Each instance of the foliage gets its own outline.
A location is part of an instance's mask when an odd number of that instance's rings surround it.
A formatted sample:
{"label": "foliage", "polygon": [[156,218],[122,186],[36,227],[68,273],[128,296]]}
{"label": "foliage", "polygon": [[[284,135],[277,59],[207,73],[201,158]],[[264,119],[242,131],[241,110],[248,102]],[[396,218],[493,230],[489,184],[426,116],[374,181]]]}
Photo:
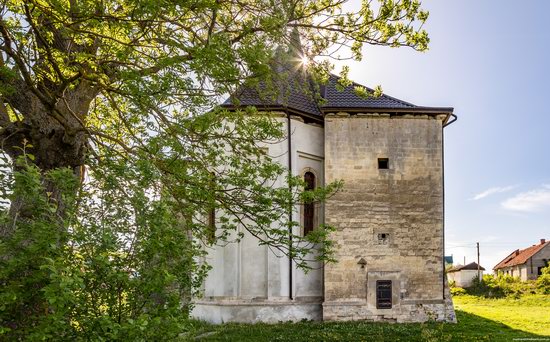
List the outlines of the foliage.
{"label": "foliage", "polygon": [[[263,133],[273,136],[281,132],[269,117],[238,113],[218,112],[203,130],[214,130],[220,134],[216,144],[210,144],[209,154],[200,157],[214,167],[226,166],[223,172],[231,173],[231,177],[212,179],[211,173],[202,172],[189,162],[186,173],[173,176],[189,179],[187,183],[173,182],[173,187],[168,192],[159,178],[171,176],[159,173],[149,159],[144,158],[136,163],[130,163],[106,153],[103,159],[90,161],[87,181],[81,186],[70,169],[53,169],[43,175],[31,161],[32,155],[24,154],[18,158],[14,177],[4,177],[4,185],[14,191],[7,196],[10,201],[23,200],[28,206],[23,220],[3,212],[2,223],[16,225],[15,233],[2,244],[1,254],[11,256],[0,261],[1,298],[0,321],[3,333],[11,337],[22,336],[31,339],[97,339],[124,340],[130,336],[134,339],[169,339],[177,335],[189,309],[189,300],[196,292],[209,266],[197,258],[204,253],[204,245],[240,237],[240,229],[246,228],[265,243],[261,233],[279,234],[280,250],[288,249],[290,236],[285,228],[286,215],[295,201],[318,201],[335,189],[334,185],[304,193],[299,190],[301,179],[287,178],[292,187],[266,187],[256,184],[260,180],[274,183],[282,172],[282,166],[269,162],[253,162],[266,157],[260,147],[249,143]],[[211,207],[233,214],[220,217],[216,231],[206,230],[205,214]],[[223,196],[243,196],[239,205],[255,215],[255,221],[248,222],[234,209],[238,205]],[[309,252],[311,247],[305,243],[292,248],[291,255],[304,265],[308,261],[299,257]],[[233,142],[233,148],[241,149],[241,154],[227,152],[223,134],[242,137],[242,141]],[[60,203],[51,199],[45,186],[52,182],[62,191]],[[318,243],[326,239],[329,228],[307,236],[307,243]],[[254,201],[247,201],[247,195],[223,190],[240,187],[254,190]],[[216,205],[210,194],[202,189],[219,186]],[[176,198],[170,195],[175,190],[188,194],[189,201],[183,196]],[[278,220],[282,228],[272,228],[271,224]],[[238,120],[253,120],[255,124],[247,123],[239,124]],[[64,207],[64,215],[58,215],[61,202]],[[190,184],[203,184],[193,189]]]}
{"label": "foliage", "polygon": [[457,296],[467,294],[476,296],[480,296],[488,298],[501,298],[508,297],[516,299],[526,295],[532,295],[536,293],[543,294],[550,294],[550,273],[548,267],[543,269],[542,275],[535,280],[522,281],[519,277],[514,277],[503,273],[499,273],[495,275],[489,274],[483,275],[482,281],[474,277],[471,287],[465,289],[454,287],[454,284],[450,285],[452,294]]}
{"label": "foliage", "polygon": [[536,282],[531,280],[527,281],[522,281],[519,277],[515,277],[500,273],[496,275],[488,274],[484,275],[482,280],[474,279],[471,288],[466,289],[468,294],[492,298],[513,297],[518,298],[524,295],[534,294],[538,292]]}
{"label": "foliage", "polygon": [[[244,83],[251,86],[263,82],[262,90],[277,98],[279,88],[275,80],[288,80],[288,72],[274,72],[273,52],[296,44],[294,33],[302,38],[303,44],[295,49],[312,62],[306,65],[317,81],[326,81],[332,68],[329,57],[360,59],[363,45],[407,46],[422,51],[426,50],[430,38],[422,27],[428,16],[416,0],[380,0],[376,3],[364,0],[357,11],[345,10],[341,0],[262,1],[206,0],[191,1],[113,0],[102,1],[86,0],[6,0],[0,10],[0,97],[0,138],[4,143],[1,149],[13,157],[21,153],[13,146],[20,146],[24,138],[35,146],[36,164],[43,168],[82,166],[89,155],[102,156],[101,147],[116,150],[130,159],[147,157],[154,160],[157,156],[142,145],[143,140],[155,139],[164,142],[177,152],[178,160],[193,157],[182,150],[193,148],[193,135],[179,127],[183,121],[204,113],[219,103],[221,96],[234,93]],[[340,82],[342,86],[351,82],[347,76],[349,68],[342,69]],[[171,164],[156,165],[165,172],[173,171]]]}
{"label": "foliage", "polygon": [[[155,178],[142,171],[139,178],[127,176],[133,171],[127,167],[90,181],[75,195],[78,182],[69,169],[50,170],[45,177],[63,189],[64,204],[68,207],[66,215],[59,217],[55,203],[49,200],[42,186],[42,177],[37,167],[20,157],[17,162],[21,169],[15,173],[13,197],[24,197],[28,203],[33,203],[32,213],[23,221],[13,222],[5,212],[0,219],[18,225],[14,235],[2,243],[0,253],[12,257],[0,259],[0,303],[0,337],[4,334],[12,339],[45,340],[131,340],[172,339],[179,333],[183,319],[187,317],[189,298],[206,270],[205,266],[198,265],[195,259],[200,252],[200,246],[190,238],[187,230],[182,228],[182,221],[172,214],[171,201],[142,191],[121,192],[118,183],[130,179],[140,182],[144,189],[154,188]],[[133,215],[127,215],[125,210],[132,210]]]}
{"label": "foliage", "polygon": [[[263,244],[291,257],[305,269],[311,246],[323,242],[319,260],[332,261],[329,226],[305,237],[287,233],[298,223],[289,221],[288,214],[298,202],[321,201],[341,187],[339,182],[311,191],[303,191],[304,184],[265,154],[265,147],[284,138],[279,122],[268,114],[260,115],[253,108],[229,113],[216,107],[220,100],[243,85],[254,86],[268,96],[278,96],[278,82],[289,79],[285,72],[274,72],[274,54],[293,44],[293,33],[302,38],[301,53],[313,62],[306,66],[317,82],[325,82],[332,67],[326,57],[347,58],[338,51],[347,51],[349,57],[360,59],[362,45],[406,46],[425,51],[429,40],[422,26],[428,15],[415,0],[364,2],[356,13],[344,9],[343,1],[233,1],[69,0],[6,0],[0,10],[0,154],[4,163],[0,167],[0,268],[0,330],[8,339],[168,339],[174,337],[188,308],[188,300],[209,267],[200,261],[205,245],[232,243],[251,233]],[[341,86],[349,83],[346,68],[342,70]],[[216,222],[206,220],[215,211]]]}
{"label": "foliage", "polygon": [[[417,1],[379,1],[378,6],[364,1],[357,12],[345,10],[342,1],[314,1],[246,2],[201,0],[190,2],[161,2],[146,0],[73,1],[69,0],[30,1],[8,0],[0,10],[0,45],[1,53],[0,92],[0,130],[1,150],[13,159],[20,155],[22,141],[29,141],[34,163],[41,171],[69,167],[81,178],[84,168],[95,168],[91,172],[100,174],[112,172],[101,168],[130,166],[137,178],[142,171],[154,174],[165,195],[175,199],[174,212],[187,219],[188,229],[203,241],[212,241],[211,227],[203,218],[213,210],[219,210],[218,230],[212,242],[224,244],[235,240],[234,233],[238,224],[266,245],[294,257],[302,267],[308,250],[288,245],[291,239],[302,247],[325,241],[320,259],[330,260],[330,242],[326,238],[330,228],[308,235],[308,239],[288,236],[288,230],[297,223],[285,219],[292,205],[301,198],[302,183],[286,175],[284,169],[263,154],[261,143],[272,143],[283,138],[279,125],[269,116],[258,117],[252,109],[245,114],[225,112],[215,108],[221,97],[234,92],[242,85],[255,86],[262,80],[262,92],[276,96],[279,88],[275,82],[288,80],[289,75],[273,65],[275,53],[295,44],[296,34],[305,42],[299,49],[307,58],[335,56],[335,48],[350,46],[349,55],[360,59],[363,44],[411,47],[425,51],[429,40],[422,26],[428,16]],[[331,66],[327,59],[306,65],[318,81],[325,81]],[[327,189],[314,192],[305,200],[321,200],[338,188],[340,184],[330,184]],[[127,191],[141,191],[140,181],[119,182]],[[1,236],[12,234],[12,226],[4,225]],[[347,83],[348,68],[344,68],[341,82]],[[56,189],[50,189],[54,198],[58,198]],[[282,223],[274,230],[273,222]]]}
{"label": "foliage", "polygon": [[452,296],[459,296],[467,294],[467,291],[464,289],[460,287],[458,287],[452,286],[454,287],[450,287],[450,292]]}
{"label": "foliage", "polygon": [[550,266],[548,266],[542,269],[542,273],[538,278],[536,282],[536,284],[537,288],[540,293],[549,295],[550,293]]}

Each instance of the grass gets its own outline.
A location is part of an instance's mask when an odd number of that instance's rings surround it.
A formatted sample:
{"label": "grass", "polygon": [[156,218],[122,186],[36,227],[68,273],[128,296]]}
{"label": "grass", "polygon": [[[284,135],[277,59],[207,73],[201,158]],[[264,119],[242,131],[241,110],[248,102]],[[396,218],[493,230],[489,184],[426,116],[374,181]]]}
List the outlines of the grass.
{"label": "grass", "polygon": [[550,337],[550,296],[538,295],[531,295],[516,299],[511,298],[495,299],[488,299],[471,296],[460,296],[454,298],[455,309],[468,313],[473,314],[498,322],[502,323],[512,328],[520,330]]}
{"label": "grass", "polygon": [[457,310],[458,324],[425,323],[421,324],[400,324],[357,322],[311,322],[268,324],[234,324],[214,325],[193,321],[187,332],[182,333],[183,340],[193,339],[203,341],[511,341],[515,339],[544,340],[550,341],[550,296],[529,296],[518,300],[512,299],[485,299],[469,296],[461,296],[454,299]]}

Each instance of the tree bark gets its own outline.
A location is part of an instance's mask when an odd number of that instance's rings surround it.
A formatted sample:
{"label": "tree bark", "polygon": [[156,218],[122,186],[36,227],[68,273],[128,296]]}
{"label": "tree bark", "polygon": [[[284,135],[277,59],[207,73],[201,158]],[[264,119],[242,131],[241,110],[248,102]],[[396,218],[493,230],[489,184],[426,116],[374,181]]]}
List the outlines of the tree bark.
{"label": "tree bark", "polygon": [[[64,97],[58,100],[55,107],[49,107],[29,91],[21,91],[3,100],[23,117],[20,121],[9,122],[0,132],[1,149],[14,160],[24,154],[33,156],[27,160],[37,166],[43,175],[43,186],[50,200],[55,202],[57,206],[57,213],[61,219],[65,211],[65,205],[59,191],[54,184],[46,179],[45,175],[50,170],[58,168],[70,168],[75,176],[80,178],[82,174],[89,144],[89,136],[84,123],[92,100],[97,94],[96,90],[84,81],[71,91],[67,91]],[[27,203],[21,198],[13,198],[10,205],[10,218],[19,220],[31,217],[32,204]],[[14,224],[9,224],[0,228],[0,237],[5,238],[13,234]],[[16,165],[12,171],[17,171]],[[21,89],[26,86],[20,84]]]}

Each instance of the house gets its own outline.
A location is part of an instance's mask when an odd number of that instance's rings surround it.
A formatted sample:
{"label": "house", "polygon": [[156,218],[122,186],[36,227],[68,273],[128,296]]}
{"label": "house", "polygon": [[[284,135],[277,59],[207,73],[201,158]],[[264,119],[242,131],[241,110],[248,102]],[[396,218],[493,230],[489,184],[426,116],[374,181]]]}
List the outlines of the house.
{"label": "house", "polygon": [[500,273],[518,277],[523,281],[537,279],[542,273],[542,269],[548,266],[550,261],[550,241],[546,241],[545,239],[540,239],[540,243],[521,250],[517,249],[511,253],[495,266],[493,269],[495,273]]}
{"label": "house", "polygon": [[448,289],[444,262],[443,129],[457,119],[452,108],[418,106],[387,95],[363,98],[355,93],[356,83],[337,91],[338,76],[332,75],[328,83],[320,88],[321,103],[308,96],[307,92],[291,83],[283,85],[285,97],[264,99],[254,88],[242,88],[235,96],[239,101],[228,100],[223,105],[230,110],[245,106],[255,106],[260,111],[270,112],[282,125],[287,139],[267,146],[268,154],[296,175],[303,177],[308,186],[315,187],[338,180],[344,180],[343,189],[331,197],[321,206],[296,205],[291,217],[301,224],[292,233],[305,235],[323,222],[337,228],[330,237],[335,243],[335,263],[311,262],[312,270],[304,274],[289,258],[257,243],[257,239],[243,230],[244,237],[237,243],[209,248],[207,259],[212,268],[204,284],[203,297],[196,300],[192,316],[212,322],[268,322],[310,320],[361,320],[405,322],[415,322],[433,319],[440,321],[456,321]]}
{"label": "house", "polygon": [[[454,281],[456,286],[464,288],[472,286],[472,283],[475,278],[478,277],[478,264],[474,262],[466,265],[458,265],[451,268],[447,271],[447,276],[450,281]],[[479,265],[479,280],[481,280],[485,270],[486,269]]]}

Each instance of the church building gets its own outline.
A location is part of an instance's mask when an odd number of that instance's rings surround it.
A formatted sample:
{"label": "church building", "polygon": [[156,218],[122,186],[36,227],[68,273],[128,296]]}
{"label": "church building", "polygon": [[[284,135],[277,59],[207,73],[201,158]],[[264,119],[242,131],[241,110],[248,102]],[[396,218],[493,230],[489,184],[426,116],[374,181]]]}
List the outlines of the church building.
{"label": "church building", "polygon": [[[203,297],[196,300],[192,315],[197,318],[216,323],[229,322],[269,322],[311,320],[341,321],[346,320],[390,321],[395,322],[456,321],[444,270],[444,128],[456,120],[453,108],[418,106],[387,95],[364,98],[355,93],[356,84],[337,90],[338,76],[331,76],[330,81],[320,89],[321,102],[314,100],[300,89],[289,86],[284,99],[264,100],[253,89],[241,89],[237,96],[239,106],[255,106],[261,111],[269,111],[281,121],[287,134],[285,140],[268,146],[270,156],[289,169],[292,174],[302,176],[309,189],[342,179],[344,183],[343,188],[323,204],[296,205],[292,220],[301,223],[294,233],[304,235],[323,222],[337,228],[331,236],[334,243],[336,263],[311,263],[312,270],[306,273],[296,267],[286,256],[277,254],[246,233],[240,242],[209,248],[207,259],[212,268],[204,284]],[[237,107],[229,100],[222,105],[229,109]]]}

